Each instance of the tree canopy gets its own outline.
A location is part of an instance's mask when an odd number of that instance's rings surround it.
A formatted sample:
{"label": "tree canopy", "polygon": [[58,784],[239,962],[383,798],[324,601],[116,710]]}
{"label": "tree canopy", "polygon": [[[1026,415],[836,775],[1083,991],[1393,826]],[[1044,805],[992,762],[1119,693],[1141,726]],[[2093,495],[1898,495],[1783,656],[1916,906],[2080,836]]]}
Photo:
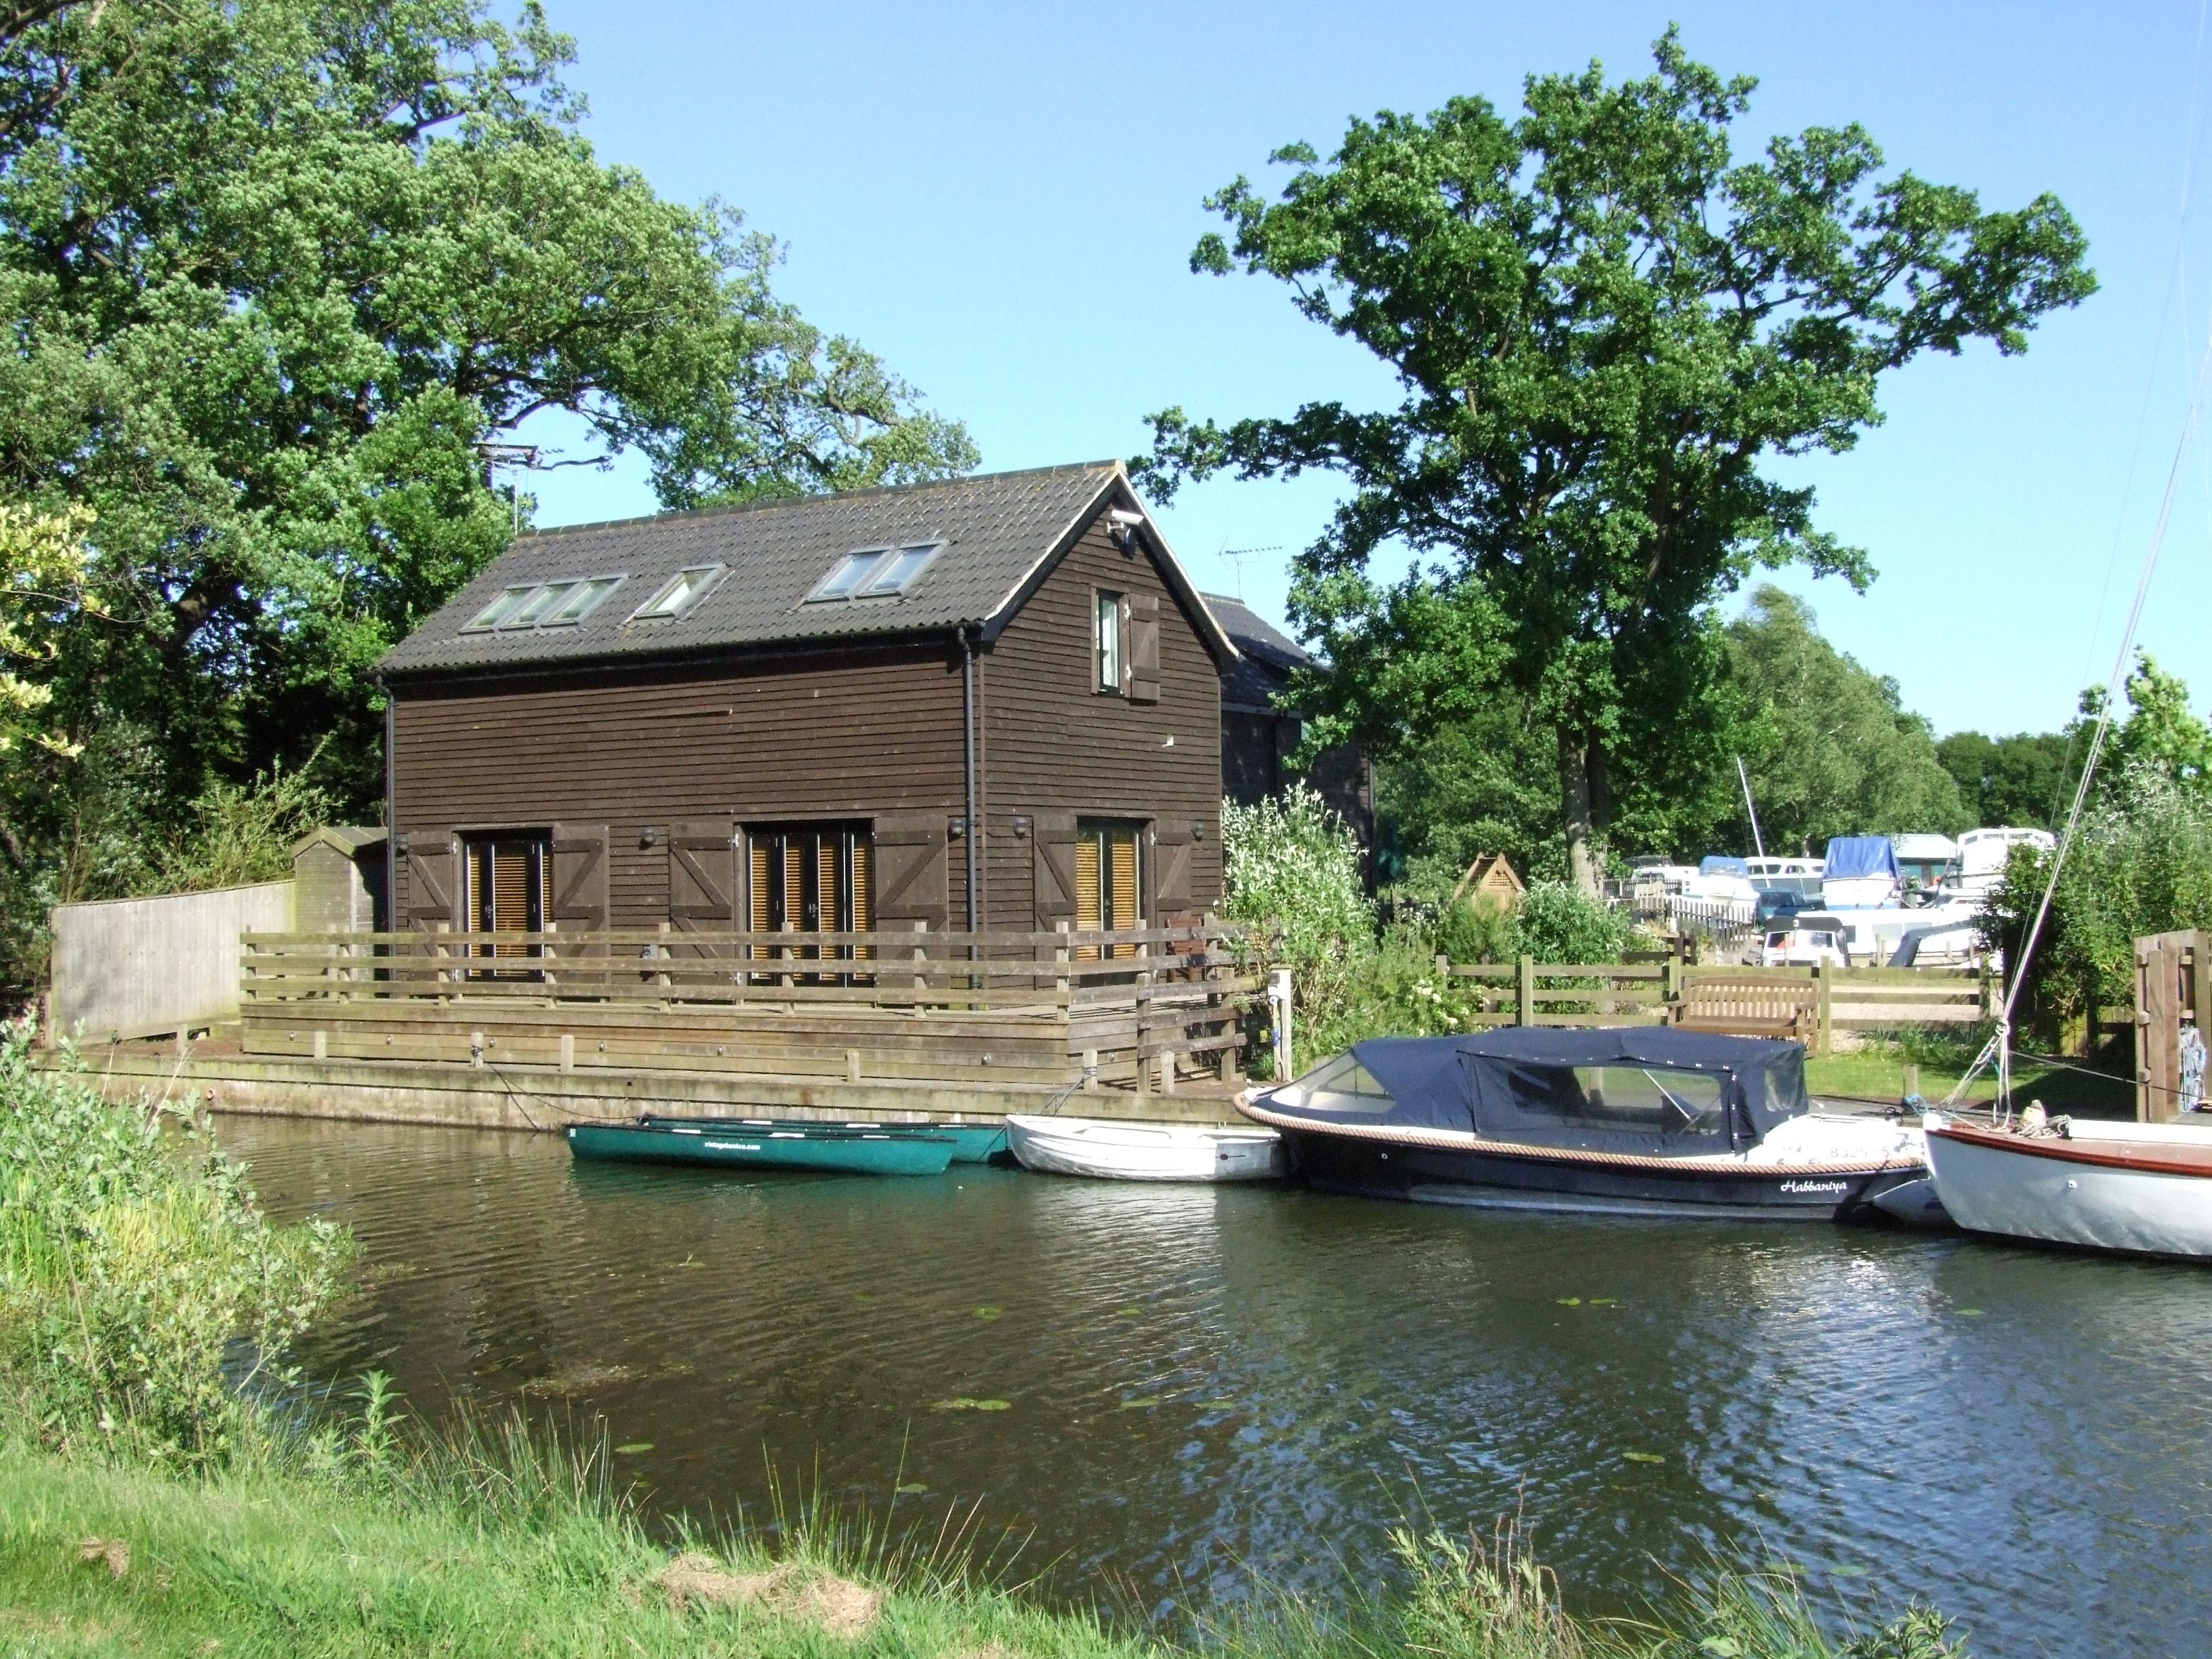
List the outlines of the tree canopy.
{"label": "tree canopy", "polygon": [[[1928,720],[1904,708],[1895,680],[1873,673],[1820,635],[1811,607],[1777,586],[1765,584],[1753,593],[1746,613],[1727,627],[1732,701],[1736,704],[1730,744],[1743,758],[1769,851],[1818,853],[1832,836],[1859,834],[1954,833],[1974,822],[1954,778],[1942,763]],[[1740,798],[1725,811],[1726,839],[1747,847],[1750,838]]]}
{"label": "tree canopy", "polygon": [[550,465],[600,466],[621,451],[642,459],[665,507],[915,480],[969,470],[979,459],[970,440],[854,340],[823,333],[774,292],[778,246],[724,206],[664,201],[637,171],[601,161],[578,131],[584,104],[561,78],[574,52],[532,3],[503,23],[478,0],[39,0],[0,9],[0,492],[30,525],[69,524],[82,543],[69,568],[0,565],[6,705],[48,741],[13,743],[0,760],[0,984],[55,896],[104,896],[167,836],[193,835],[192,805],[259,775],[284,776],[313,753],[337,811],[374,813],[382,769],[374,661],[509,542],[515,509],[492,488],[490,458],[537,414],[565,410],[584,441]]}
{"label": "tree canopy", "polygon": [[366,671],[388,646],[507,543],[511,508],[490,489],[483,447],[544,410],[571,411],[593,441],[556,465],[598,465],[618,449],[643,456],[665,505],[909,479],[972,466],[974,447],[856,343],[822,334],[771,291],[776,247],[726,209],[665,202],[635,170],[603,164],[576,130],[583,104],[560,79],[573,48],[531,4],[510,28],[473,0],[108,0],[17,8],[0,27],[0,493],[46,509],[92,507],[92,594],[51,676],[56,714],[79,736],[105,717],[137,721],[155,738],[188,793],[207,766],[242,776],[341,727],[339,779],[372,798],[379,765]]}
{"label": "tree canopy", "polygon": [[[1267,274],[1290,285],[1302,314],[1376,354],[1404,388],[1396,407],[1367,412],[1331,400],[1224,424],[1162,411],[1145,468],[1157,492],[1225,470],[1244,478],[1337,471],[1351,491],[1327,530],[1297,560],[1292,613],[1309,638],[1393,672],[1335,674],[1316,688],[1316,741],[1356,735],[1382,756],[1405,753],[1451,714],[1395,689],[1452,680],[1431,671],[1440,639],[1457,659],[1481,657],[1554,736],[1559,817],[1574,878],[1592,884],[1635,773],[1684,769],[1685,750],[1711,752],[1725,673],[1711,607],[1758,569],[1798,563],[1864,585],[1871,561],[1816,526],[1814,492],[1762,475],[1766,457],[1848,450],[1879,416],[1876,381],[1918,355],[1984,339],[2014,354],[2038,318],[2094,291],[2080,228],[2054,198],[1986,212],[1972,191],[1881,170],[1881,152],[1856,124],[1773,138],[1759,160],[1737,161],[1730,140],[1755,84],[1692,62],[1672,29],[1655,46],[1655,74],[1609,85],[1601,70],[1529,77],[1517,119],[1468,96],[1424,118],[1389,112],[1353,123],[1329,161],[1296,143],[1271,158],[1297,169],[1273,202],[1241,178],[1207,199],[1228,227],[1198,243],[1194,270]],[[1370,562],[1387,544],[1411,549],[1417,564],[1401,581],[1378,579]]]}

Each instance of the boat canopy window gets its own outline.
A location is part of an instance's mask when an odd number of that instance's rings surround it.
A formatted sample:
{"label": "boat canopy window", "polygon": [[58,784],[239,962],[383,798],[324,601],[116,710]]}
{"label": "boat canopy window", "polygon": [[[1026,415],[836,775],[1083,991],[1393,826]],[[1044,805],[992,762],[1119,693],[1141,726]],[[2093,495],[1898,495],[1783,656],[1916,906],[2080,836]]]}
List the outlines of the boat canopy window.
{"label": "boat canopy window", "polygon": [[[1716,1151],[1726,1151],[1729,1142],[1724,1074],[1632,1063],[1587,1066],[1521,1062],[1510,1065],[1500,1079],[1506,1086],[1479,1091],[1475,1115],[1478,1131],[1504,1138],[1536,1139],[1551,1144],[1564,1137],[1571,1144],[1626,1152],[1692,1140],[1712,1140]],[[1632,1137],[1638,1145],[1613,1144],[1613,1137]]]}
{"label": "boat canopy window", "polygon": [[1394,1097],[1353,1054],[1349,1052],[1329,1061],[1276,1094],[1276,1100],[1285,1105],[1303,1107],[1332,1115],[1383,1115],[1395,1106]]}

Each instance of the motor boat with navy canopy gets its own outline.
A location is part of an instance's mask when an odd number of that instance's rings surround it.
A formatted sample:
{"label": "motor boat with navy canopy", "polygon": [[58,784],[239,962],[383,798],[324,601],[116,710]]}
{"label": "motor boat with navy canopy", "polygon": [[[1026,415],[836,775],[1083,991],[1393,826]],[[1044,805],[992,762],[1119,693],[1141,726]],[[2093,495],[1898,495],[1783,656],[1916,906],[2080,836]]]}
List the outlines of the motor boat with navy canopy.
{"label": "motor boat with navy canopy", "polygon": [[1803,1048],[1794,1042],[1642,1026],[1584,1030],[1513,1027],[1472,1036],[1368,1039],[1285,1086],[1247,1091],[1238,1109],[1284,1134],[1296,1171],[1314,1187],[1395,1197],[1512,1207],[1752,1217],[1849,1218],[1927,1173],[1920,1132],[1885,1117],[1815,1114],[1806,1093]]}

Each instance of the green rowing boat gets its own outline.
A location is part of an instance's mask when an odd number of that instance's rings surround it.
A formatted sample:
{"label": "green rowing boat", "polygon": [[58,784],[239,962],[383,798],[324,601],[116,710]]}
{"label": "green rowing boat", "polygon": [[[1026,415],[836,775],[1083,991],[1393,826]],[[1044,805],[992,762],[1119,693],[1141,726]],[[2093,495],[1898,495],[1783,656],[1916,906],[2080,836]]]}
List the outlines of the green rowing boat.
{"label": "green rowing boat", "polygon": [[635,1120],[639,1124],[656,1127],[695,1127],[719,1131],[733,1129],[759,1132],[839,1130],[950,1139],[954,1142],[953,1163],[979,1163],[1009,1160],[1007,1133],[1004,1121],[985,1123],[850,1121],[834,1123],[808,1120],[741,1119],[671,1117],[646,1114]]}
{"label": "green rowing boat", "polygon": [[955,1144],[947,1138],[817,1126],[756,1126],[729,1122],[675,1124],[664,1121],[571,1124],[565,1132],[574,1157],[585,1159],[672,1163],[855,1174],[925,1176],[944,1173],[953,1157]]}

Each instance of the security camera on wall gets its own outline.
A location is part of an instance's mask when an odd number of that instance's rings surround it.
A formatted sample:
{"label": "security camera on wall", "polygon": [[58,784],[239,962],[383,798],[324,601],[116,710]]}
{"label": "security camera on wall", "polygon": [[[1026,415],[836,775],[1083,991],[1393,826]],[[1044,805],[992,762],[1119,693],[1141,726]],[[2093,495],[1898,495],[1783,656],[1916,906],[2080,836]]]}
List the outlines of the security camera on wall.
{"label": "security camera on wall", "polygon": [[1110,533],[1116,545],[1126,551],[1133,548],[1134,530],[1146,520],[1141,512],[1122,507],[1109,509],[1107,515]]}

